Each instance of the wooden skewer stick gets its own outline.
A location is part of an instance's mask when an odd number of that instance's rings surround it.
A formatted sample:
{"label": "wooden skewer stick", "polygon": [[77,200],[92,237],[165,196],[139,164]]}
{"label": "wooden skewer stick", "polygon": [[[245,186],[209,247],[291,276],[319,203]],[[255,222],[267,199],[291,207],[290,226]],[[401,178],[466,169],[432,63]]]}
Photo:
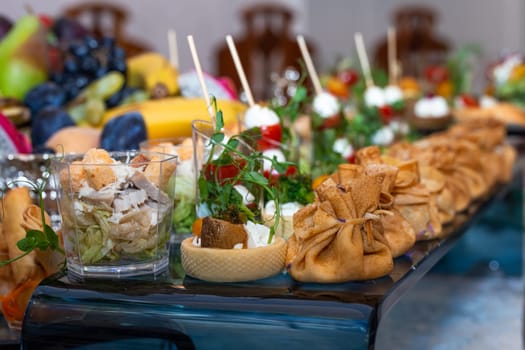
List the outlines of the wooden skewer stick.
{"label": "wooden skewer stick", "polygon": [[195,68],[197,72],[198,77],[207,107],[213,123],[215,125],[216,121],[215,116],[208,91],[204,80],[204,76],[202,70],[200,62],[195,45],[194,40],[192,35],[188,35],[187,38]]}
{"label": "wooden skewer stick", "polygon": [[388,60],[389,80],[390,84],[394,85],[397,81],[398,75],[397,48],[396,39],[396,29],[393,27],[389,27],[387,34]]}
{"label": "wooden skewer stick", "polygon": [[316,95],[322,94],[322,89],[320,81],[317,73],[314,66],[309,52],[304,38],[301,34],[297,36],[297,41],[307,68],[309,74],[312,80],[314,87]]}
{"label": "wooden skewer stick", "polygon": [[359,59],[365,80],[367,87],[371,87],[375,85],[374,84],[371,73],[368,57],[366,51],[362,34],[358,31],[354,36],[357,51]]}
{"label": "wooden skewer stick", "polygon": [[179,66],[179,61],[177,43],[176,31],[172,29],[168,30],[168,38],[169,58],[170,64],[176,69],[178,70]]}
{"label": "wooden skewer stick", "polygon": [[255,105],[254,99],[241,62],[236,48],[233,39],[231,35],[226,35],[226,41],[233,59],[235,66],[241,82],[243,88],[246,94],[248,101],[250,107]]}

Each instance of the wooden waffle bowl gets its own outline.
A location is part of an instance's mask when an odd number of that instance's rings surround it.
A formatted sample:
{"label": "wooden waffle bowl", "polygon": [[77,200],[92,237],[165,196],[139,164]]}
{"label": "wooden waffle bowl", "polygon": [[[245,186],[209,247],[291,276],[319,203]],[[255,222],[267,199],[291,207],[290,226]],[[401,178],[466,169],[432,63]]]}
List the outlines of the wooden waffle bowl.
{"label": "wooden waffle bowl", "polygon": [[205,248],[197,247],[192,244],[193,236],[184,240],[181,245],[181,251],[182,265],[186,274],[192,277],[211,282],[240,282],[251,281],[266,278],[281,272],[284,268],[287,248],[286,241],[280,237],[275,237],[274,243],[269,246],[245,249],[227,249]]}

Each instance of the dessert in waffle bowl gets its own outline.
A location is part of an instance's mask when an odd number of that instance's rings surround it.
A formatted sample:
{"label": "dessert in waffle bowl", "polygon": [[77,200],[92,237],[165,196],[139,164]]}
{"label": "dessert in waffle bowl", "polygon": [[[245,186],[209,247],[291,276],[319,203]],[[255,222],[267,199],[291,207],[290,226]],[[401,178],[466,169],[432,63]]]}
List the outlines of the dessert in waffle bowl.
{"label": "dessert in waffle bowl", "polygon": [[194,152],[196,159],[196,169],[198,190],[197,201],[197,218],[192,229],[195,236],[185,239],[181,245],[182,265],[186,275],[203,280],[214,282],[238,282],[255,280],[269,277],[278,273],[284,269],[286,250],[286,240],[275,235],[276,228],[279,224],[280,211],[276,210],[274,223],[272,227],[265,226],[261,213],[261,197],[265,193],[276,202],[276,208],[280,208],[277,197],[267,178],[263,176],[261,171],[263,160],[270,161],[274,169],[286,172],[287,164],[280,164],[276,158],[268,159],[245,143],[238,134],[228,137],[222,131],[222,120],[218,112],[216,126],[208,122],[197,121],[193,123],[194,139]]}

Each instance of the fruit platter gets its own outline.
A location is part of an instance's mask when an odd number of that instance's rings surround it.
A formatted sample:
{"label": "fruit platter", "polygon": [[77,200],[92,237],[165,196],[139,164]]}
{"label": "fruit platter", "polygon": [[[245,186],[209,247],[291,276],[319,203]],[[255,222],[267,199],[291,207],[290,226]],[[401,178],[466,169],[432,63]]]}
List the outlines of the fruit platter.
{"label": "fruit platter", "polygon": [[[77,346],[113,342],[116,348],[126,348],[131,338],[149,348],[168,344],[183,348],[209,347],[214,343],[217,348],[256,347],[270,337],[278,347],[299,348],[311,342],[333,350],[352,342],[356,349],[373,347],[378,322],[394,303],[442,257],[513,179],[517,152],[506,140],[508,124],[500,118],[473,108],[483,109],[465,93],[465,82],[454,74],[463,70],[464,57],[452,57],[449,68],[429,67],[425,92],[393,68],[386,80],[371,69],[360,32],[355,37],[360,70],[346,67],[328,79],[320,79],[302,36],[296,38],[306,69],[288,98],[255,102],[231,36],[226,37],[246,101],[225,80],[203,72],[192,35],[187,38],[195,69],[182,74],[172,60],[152,51],[128,58],[112,37],[96,38],[80,30],[71,38],[68,19],[59,19],[46,27],[38,17],[30,13],[16,22],[0,41],[0,96],[0,143],[8,146],[0,150],[0,308],[9,328],[22,333],[18,340],[24,349],[54,349],[56,338]],[[503,85],[495,98],[516,98]],[[23,49],[26,44],[42,50],[40,60],[34,57],[41,51]],[[237,337],[220,336],[235,329]],[[516,58],[506,66],[521,67]],[[464,117],[464,109],[478,117]]]}

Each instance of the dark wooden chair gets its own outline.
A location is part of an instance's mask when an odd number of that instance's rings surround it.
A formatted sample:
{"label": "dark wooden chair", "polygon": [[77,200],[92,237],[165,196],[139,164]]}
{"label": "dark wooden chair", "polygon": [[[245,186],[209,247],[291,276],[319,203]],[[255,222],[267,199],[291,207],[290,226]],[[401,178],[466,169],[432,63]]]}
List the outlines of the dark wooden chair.
{"label": "dark wooden chair", "polygon": [[124,30],[128,17],[128,13],[126,9],[118,5],[109,3],[95,2],[84,2],[68,8],[64,11],[64,14],[79,21],[92,33],[94,37],[99,38],[106,36],[114,37],[117,44],[124,49],[128,57],[141,53],[150,49],[147,44],[135,39],[127,37]]}
{"label": "dark wooden chair", "polygon": [[[295,36],[291,34],[291,27],[293,20],[293,12],[286,7],[276,4],[258,4],[244,10],[241,15],[244,26],[241,36],[234,38],[237,50],[255,99],[260,100],[267,99],[272,96],[272,73],[282,74],[287,67],[295,67],[300,73],[301,67],[299,62],[301,55]],[[241,84],[232,59],[226,43],[220,45],[217,51],[217,65],[216,70],[218,75],[230,77],[233,81],[237,89],[241,89]],[[314,48],[309,43],[309,47],[312,52]]]}
{"label": "dark wooden chair", "polygon": [[[431,8],[423,6],[412,5],[400,8],[394,13],[394,23],[397,33],[396,39],[397,45],[397,56],[400,63],[403,75],[421,76],[424,67],[430,64],[440,64],[444,63],[451,47],[448,41],[440,37],[435,31],[435,27],[438,17],[437,13]],[[388,57],[387,39],[385,37],[376,48],[374,55],[374,60],[376,65],[386,70]]]}

